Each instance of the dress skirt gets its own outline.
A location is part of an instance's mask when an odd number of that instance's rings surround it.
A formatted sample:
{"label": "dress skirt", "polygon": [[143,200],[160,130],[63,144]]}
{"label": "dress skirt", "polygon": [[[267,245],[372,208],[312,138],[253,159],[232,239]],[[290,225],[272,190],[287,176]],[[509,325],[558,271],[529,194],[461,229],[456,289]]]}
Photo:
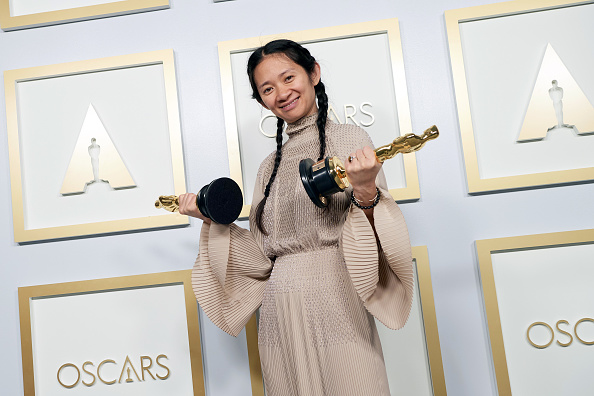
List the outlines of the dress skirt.
{"label": "dress skirt", "polygon": [[339,247],[328,247],[322,249],[284,255],[277,258],[265,290],[260,315],[258,340],[266,389],[269,396],[299,396],[390,395],[380,342],[373,316],[365,309],[352,284]]}

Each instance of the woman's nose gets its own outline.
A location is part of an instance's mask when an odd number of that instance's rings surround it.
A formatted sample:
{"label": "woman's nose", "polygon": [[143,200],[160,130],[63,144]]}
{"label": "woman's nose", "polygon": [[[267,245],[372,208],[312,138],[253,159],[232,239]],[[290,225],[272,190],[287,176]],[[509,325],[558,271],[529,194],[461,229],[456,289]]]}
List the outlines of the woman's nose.
{"label": "woman's nose", "polygon": [[279,101],[281,101],[285,100],[289,97],[290,91],[289,89],[285,88],[279,88],[278,91],[278,95],[277,97]]}

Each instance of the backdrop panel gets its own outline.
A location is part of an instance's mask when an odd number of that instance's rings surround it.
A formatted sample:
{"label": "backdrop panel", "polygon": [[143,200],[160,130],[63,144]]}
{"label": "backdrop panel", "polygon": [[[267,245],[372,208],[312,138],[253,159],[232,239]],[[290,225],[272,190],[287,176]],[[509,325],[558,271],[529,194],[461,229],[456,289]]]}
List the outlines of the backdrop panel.
{"label": "backdrop panel", "polygon": [[[185,193],[185,182],[173,50],[159,51],[9,71],[5,72],[13,216],[15,241],[20,242],[187,224],[187,217],[155,209],[154,201],[160,194]],[[72,165],[78,157],[90,170],[93,159],[90,139],[78,144],[82,135],[95,136],[101,151],[97,154],[99,173],[111,162],[117,163],[105,150],[112,145],[123,169],[128,170],[134,182],[132,188],[117,189],[103,181],[93,182],[93,171],[81,181],[83,186],[91,179],[83,193],[63,194],[62,188],[72,171],[76,180],[83,167]],[[99,140],[99,134],[107,140],[109,145]]]}
{"label": "backdrop panel", "polygon": [[54,0],[50,1],[36,0],[0,0],[0,26],[5,31],[36,27],[114,16],[169,8],[169,0]]}
{"label": "backdrop panel", "polygon": [[475,193],[589,181],[594,180],[594,157],[590,154],[594,149],[594,81],[591,71],[594,66],[594,50],[590,39],[594,34],[594,6],[593,2],[545,1],[522,0],[447,11],[446,18],[453,76],[466,168],[468,192]]}
{"label": "backdrop panel", "polygon": [[[364,128],[370,135],[376,147],[389,143],[399,136],[411,132],[411,126],[398,21],[394,19],[376,21],[230,41],[218,43],[231,177],[243,188],[245,204],[241,217],[248,216],[259,165],[267,155],[275,150],[276,118],[251,98],[251,90],[246,72],[247,59],[254,49],[274,39],[287,38],[302,43],[319,62],[330,105],[329,116],[334,122],[355,124]],[[414,200],[420,198],[415,155],[411,153],[387,161],[383,167],[391,194],[398,201]]]}
{"label": "backdrop panel", "polygon": [[105,394],[124,395],[135,393],[146,395],[204,395],[204,385],[197,304],[192,289],[189,270],[181,271],[19,288],[19,298],[25,396],[88,394],[93,395]]}
{"label": "backdrop panel", "polygon": [[589,373],[594,360],[591,349],[594,342],[594,293],[591,286],[591,280],[594,276],[594,230],[585,230],[476,241],[477,245],[485,306],[488,320],[489,334],[499,395],[529,396],[534,395],[590,395],[592,387],[592,377]]}

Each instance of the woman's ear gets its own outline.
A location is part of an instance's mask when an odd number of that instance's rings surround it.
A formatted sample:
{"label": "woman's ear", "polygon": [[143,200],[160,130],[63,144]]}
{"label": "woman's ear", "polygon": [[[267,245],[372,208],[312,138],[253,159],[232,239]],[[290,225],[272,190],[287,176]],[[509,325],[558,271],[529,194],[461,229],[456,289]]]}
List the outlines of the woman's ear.
{"label": "woman's ear", "polygon": [[311,76],[311,80],[314,86],[315,86],[320,82],[321,76],[321,70],[320,65],[316,62]]}

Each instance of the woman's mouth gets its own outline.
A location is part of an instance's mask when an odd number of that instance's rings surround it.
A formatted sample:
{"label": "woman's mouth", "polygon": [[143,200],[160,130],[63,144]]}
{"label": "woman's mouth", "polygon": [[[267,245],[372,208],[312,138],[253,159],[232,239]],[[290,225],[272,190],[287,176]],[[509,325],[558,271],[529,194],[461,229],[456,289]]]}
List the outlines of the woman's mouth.
{"label": "woman's mouth", "polygon": [[299,99],[299,97],[298,97],[286,105],[281,107],[282,110],[286,111],[290,110],[296,106],[297,102]]}

